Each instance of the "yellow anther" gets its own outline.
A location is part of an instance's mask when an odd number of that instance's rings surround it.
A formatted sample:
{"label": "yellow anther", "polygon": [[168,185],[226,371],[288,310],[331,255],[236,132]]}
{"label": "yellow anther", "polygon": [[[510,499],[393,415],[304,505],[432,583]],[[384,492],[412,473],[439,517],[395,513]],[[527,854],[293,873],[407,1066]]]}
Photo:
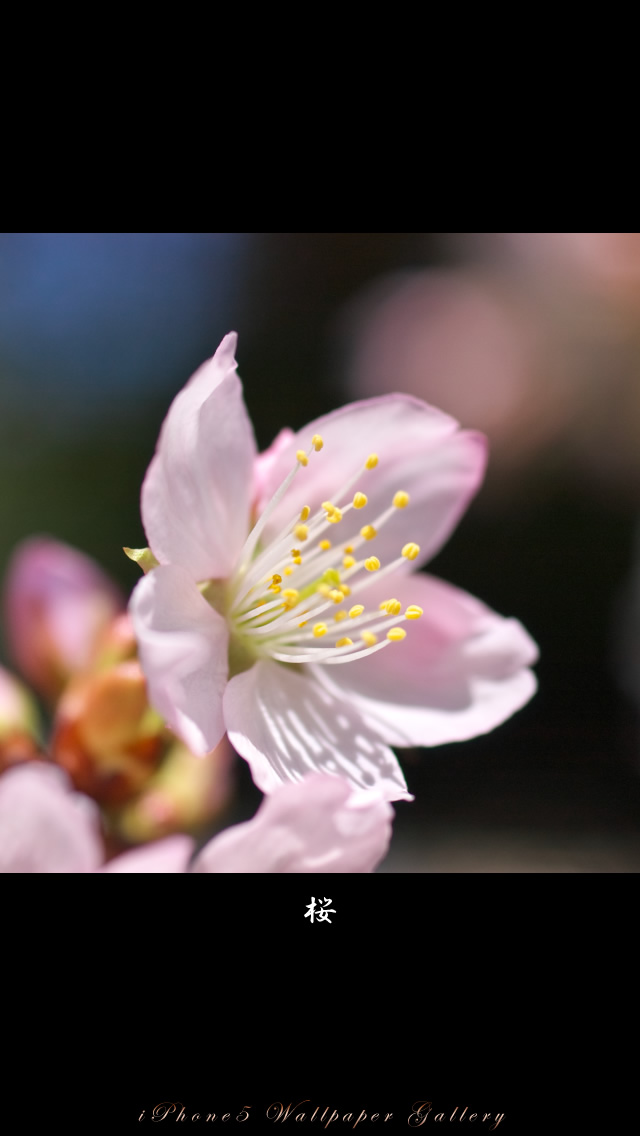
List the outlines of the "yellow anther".
{"label": "yellow anther", "polygon": [[278,574],[274,574],[271,579],[271,583],[274,584],[278,584],[282,582],[282,577]]}
{"label": "yellow anther", "polygon": [[293,569],[289,566],[288,566],[284,568],[284,574],[288,576],[289,576],[293,573]]}
{"label": "yellow anther", "polygon": [[307,620],[304,621],[299,623],[298,626],[298,627],[302,628],[306,626],[308,622]]}
{"label": "yellow anther", "polygon": [[356,562],[355,558],[350,555],[343,557],[343,565],[344,569],[348,569],[354,566]]}
{"label": "yellow anther", "polygon": [[349,545],[346,545],[343,550],[345,554],[352,554],[354,550],[353,551],[353,546]]}
{"label": "yellow anther", "polygon": [[409,542],[402,549],[402,556],[410,560],[415,560],[420,552],[420,547],[417,543]]}
{"label": "yellow anther", "polygon": [[349,613],[350,618],[355,618],[362,614],[365,610],[364,605],[354,605],[350,610]]}
{"label": "yellow anther", "polygon": [[332,513],[328,514],[327,519],[328,523],[339,523],[342,519],[343,514],[340,509],[334,508]]}
{"label": "yellow anther", "polygon": [[400,601],[394,598],[390,598],[379,605],[379,610],[387,611],[387,614],[394,616],[400,614],[402,606]]}
{"label": "yellow anther", "polygon": [[342,583],[339,586],[339,588],[342,593],[344,597],[348,597],[351,593],[351,589],[349,585]]}
{"label": "yellow anther", "polygon": [[323,438],[319,434],[315,434],[312,439],[311,443],[315,451],[318,452],[323,448]]}
{"label": "yellow anther", "polygon": [[390,629],[387,633],[387,639],[393,642],[402,641],[406,636],[406,632],[401,627],[395,627]]}
{"label": "yellow anther", "polygon": [[356,492],[353,499],[353,504],[356,509],[360,509],[366,506],[368,502],[368,498],[364,493],[360,492]]}
{"label": "yellow anther", "polygon": [[318,546],[320,549],[325,551],[330,549],[332,546],[330,541],[325,539],[320,541]]}
{"label": "yellow anther", "polygon": [[320,583],[317,588],[317,592],[325,598],[329,598],[332,590],[327,583]]}
{"label": "yellow anther", "polygon": [[325,635],[327,631],[327,626],[323,623],[316,623],[313,628],[313,633],[314,637],[319,638]]}
{"label": "yellow anther", "polygon": [[347,612],[343,610],[339,610],[334,616],[335,622],[340,622],[347,618]]}
{"label": "yellow anther", "polygon": [[372,452],[367,458],[365,464],[365,468],[370,470],[376,467],[378,463],[378,455]]}
{"label": "yellow anther", "polygon": [[293,548],[295,549],[291,549],[290,554],[293,558],[300,557],[301,553],[299,549]]}
{"label": "yellow anther", "polygon": [[423,614],[423,609],[417,605],[410,605],[406,610],[404,614],[407,619],[411,620],[415,620],[420,618]]}
{"label": "yellow anther", "polygon": [[302,541],[306,541],[308,537],[308,529],[306,525],[302,524],[297,524],[294,528],[294,533],[298,540]]}
{"label": "yellow anther", "polygon": [[405,491],[398,491],[394,496],[393,501],[393,505],[397,508],[405,508],[408,504],[410,499],[409,494]]}
{"label": "yellow anther", "polygon": [[369,631],[363,631],[360,636],[361,638],[367,646],[374,646],[377,642],[377,636],[373,632]]}
{"label": "yellow anther", "polygon": [[342,591],[337,589],[332,589],[329,593],[329,598],[335,603],[341,603],[344,598]]}
{"label": "yellow anther", "polygon": [[271,591],[275,594],[277,594],[281,592],[281,588],[279,584],[272,584],[266,589]]}
{"label": "yellow anther", "polygon": [[296,450],[296,459],[301,465],[306,467],[308,464],[308,458],[306,453],[302,450]]}
{"label": "yellow anther", "polygon": [[282,589],[282,598],[285,599],[293,605],[298,602],[299,598],[299,591],[292,588]]}
{"label": "yellow anther", "polygon": [[324,501],[321,505],[322,509],[329,513],[333,511],[336,508],[331,501]]}
{"label": "yellow anther", "polygon": [[370,540],[374,539],[377,535],[377,531],[374,526],[369,524],[363,527],[360,531],[360,535],[366,540]]}
{"label": "yellow anther", "polygon": [[305,521],[309,518],[311,510],[309,506],[305,505],[301,511],[300,516],[300,521]]}
{"label": "yellow anther", "polygon": [[294,564],[296,565],[300,565],[302,564],[302,560],[300,556],[298,556],[293,558],[294,560]]}
{"label": "yellow anther", "polygon": [[353,641],[347,637],[343,637],[336,642],[336,647],[341,648],[339,647],[353,646]]}
{"label": "yellow anther", "polygon": [[381,566],[378,557],[373,556],[366,559],[364,565],[367,570],[372,572],[378,570]]}

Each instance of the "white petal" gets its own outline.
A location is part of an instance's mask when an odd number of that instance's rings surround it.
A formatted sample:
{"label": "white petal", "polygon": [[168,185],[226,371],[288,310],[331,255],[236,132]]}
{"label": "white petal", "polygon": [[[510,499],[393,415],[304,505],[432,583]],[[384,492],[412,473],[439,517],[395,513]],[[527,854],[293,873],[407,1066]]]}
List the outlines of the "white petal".
{"label": "white petal", "polygon": [[228,674],[228,629],[225,621],[204,599],[186,571],[175,564],[154,569],[137,584],[130,601],[130,612],[139,648],[139,657],[147,681],[150,701],[171,727],[193,752],[202,755],[215,748],[223,735],[222,696]]}
{"label": "white petal", "polygon": [[325,691],[300,669],[294,670],[271,661],[262,661],[229,682],[224,697],[224,717],[230,740],[236,751],[248,761],[255,784],[265,793],[273,792],[282,783],[299,781],[310,772],[322,772],[345,778],[353,788],[364,794],[377,789],[386,800],[412,799],[395,755],[364,722],[360,714],[337,690]]}
{"label": "white petal", "polygon": [[[408,507],[396,510],[373,541],[366,545],[367,555],[374,554],[385,564],[398,557],[403,546],[411,541],[420,545],[420,555],[413,565],[414,569],[434,555],[449,536],[482,481],[486,460],[486,439],[475,432],[461,430],[453,418],[415,398],[396,394],[352,404],[314,421],[280,447],[274,462],[265,470],[262,505],[294,466],[296,449],[308,450],[313,434],[320,434],[325,441],[322,451],[310,454],[308,467],[302,469],[269,520],[265,530],[265,544],[307,504],[314,513],[326,499],[341,505],[338,489],[360,470],[360,479],[344,500],[351,500],[355,488],[365,493],[369,502],[364,508],[351,511],[340,524],[330,526],[327,536],[334,542],[350,542],[363,526],[374,522],[392,503],[395,492],[403,489],[411,495]],[[378,454],[379,463],[373,470],[364,470],[365,461],[372,451]]]}
{"label": "white petal", "polygon": [[228,577],[248,533],[253,481],[253,465],[256,449],[253,431],[243,400],[242,386],[235,372],[236,334],[225,337],[212,359],[202,366],[173,401],[162,427],[155,455],[148,469],[142,489],[142,517],[149,545],[159,562],[182,565],[195,580]]}
{"label": "white petal", "polygon": [[[536,679],[528,668],[537,660],[537,647],[518,620],[503,618],[470,595],[433,577],[418,574],[393,576],[371,588],[366,601],[374,608],[383,596],[398,598],[404,606],[417,603],[425,613],[419,620],[402,622],[407,638],[378,653],[341,668],[340,693],[347,698],[385,742],[397,746],[432,746],[464,740],[490,731],[523,706],[536,691]],[[335,681],[326,668],[312,667],[318,682],[337,693]]]}

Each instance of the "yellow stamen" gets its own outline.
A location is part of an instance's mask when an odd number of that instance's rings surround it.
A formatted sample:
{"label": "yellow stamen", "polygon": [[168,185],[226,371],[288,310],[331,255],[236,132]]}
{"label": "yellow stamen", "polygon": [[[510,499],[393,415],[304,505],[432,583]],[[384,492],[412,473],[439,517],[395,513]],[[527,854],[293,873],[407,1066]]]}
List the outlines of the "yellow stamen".
{"label": "yellow stamen", "polygon": [[402,556],[410,560],[415,560],[420,552],[420,547],[417,543],[409,542],[402,549]]}
{"label": "yellow stamen", "polygon": [[318,546],[320,549],[325,551],[330,549],[332,546],[330,541],[325,539],[320,541]]}
{"label": "yellow stamen", "polygon": [[293,606],[298,602],[299,598],[299,591],[292,588],[282,589],[282,598],[287,600]]}
{"label": "yellow stamen", "polygon": [[306,525],[302,524],[297,524],[294,528],[294,533],[298,540],[302,541],[306,541],[308,537],[308,529]]}
{"label": "yellow stamen", "polygon": [[370,470],[376,467],[378,463],[378,455],[372,452],[367,458],[365,464],[365,468]]}
{"label": "yellow stamen", "polygon": [[278,574],[274,574],[271,579],[272,584],[278,584],[282,582],[282,577]]}
{"label": "yellow stamen", "polygon": [[375,571],[379,569],[381,565],[379,559],[373,556],[366,559],[364,565],[367,571]]}
{"label": "yellow stamen", "polygon": [[369,631],[362,631],[361,634],[361,638],[367,646],[374,646],[377,642],[377,636],[373,632]]}
{"label": "yellow stamen", "polygon": [[402,606],[400,601],[394,598],[383,601],[379,606],[379,610],[385,611],[390,615],[394,616],[400,614]]}
{"label": "yellow stamen", "polygon": [[317,592],[325,598],[329,598],[332,590],[327,583],[320,583],[317,588]]}
{"label": "yellow stamen", "polygon": [[366,506],[368,502],[368,498],[364,493],[360,492],[356,492],[353,499],[353,504],[356,509],[360,509]]}
{"label": "yellow stamen", "polygon": [[406,610],[404,614],[407,619],[414,620],[419,619],[423,614],[423,609],[417,605],[410,605]]}
{"label": "yellow stamen", "polygon": [[302,560],[300,556],[298,556],[293,558],[294,560],[294,564],[296,565],[300,565],[302,564]]}
{"label": "yellow stamen", "polygon": [[347,618],[347,612],[343,610],[339,610],[334,616],[334,622],[340,622]]}
{"label": "yellow stamen", "polygon": [[290,555],[294,558],[300,556],[301,554],[299,549],[293,548],[295,549],[291,549]]}
{"label": "yellow stamen", "polygon": [[406,632],[401,627],[395,627],[390,629],[387,633],[387,639],[393,642],[398,641],[402,641],[406,636]]}
{"label": "yellow stamen", "polygon": [[272,584],[266,589],[271,591],[275,594],[277,594],[281,592],[281,588],[279,584]]}
{"label": "yellow stamen", "polygon": [[327,521],[330,523],[339,523],[342,519],[343,514],[340,509],[334,508],[333,512],[327,516]]}
{"label": "yellow stamen", "polygon": [[335,603],[341,603],[344,598],[342,591],[337,589],[334,589],[329,592],[329,598]]}
{"label": "yellow stamen", "polygon": [[344,597],[348,597],[351,593],[351,589],[349,585],[342,583],[338,585]]}
{"label": "yellow stamen", "polygon": [[309,506],[305,505],[301,511],[300,517],[300,521],[305,521],[309,518],[311,510]]}
{"label": "yellow stamen", "polygon": [[343,637],[336,642],[336,647],[344,647],[353,645],[353,641],[347,637]]}
{"label": "yellow stamen", "polygon": [[298,627],[302,628],[306,626],[308,622],[306,620],[298,624]]}
{"label": "yellow stamen", "polygon": [[319,638],[325,635],[327,631],[326,625],[322,623],[316,623],[313,628],[313,633],[314,637]]}
{"label": "yellow stamen", "polygon": [[410,499],[409,494],[405,491],[398,491],[394,496],[393,501],[393,505],[397,508],[405,508],[408,504]]}
{"label": "yellow stamen", "polygon": [[284,568],[284,574],[288,576],[289,576],[293,573],[293,569],[289,566],[288,566]]}
{"label": "yellow stamen", "polygon": [[348,569],[355,565],[356,561],[354,557],[350,555],[343,557],[343,568]]}
{"label": "yellow stamen", "polygon": [[308,458],[306,454],[303,450],[298,450],[296,453],[296,459],[302,466],[306,467],[308,464]]}
{"label": "yellow stamen", "polygon": [[360,534],[363,539],[368,540],[374,539],[377,535],[377,531],[373,525],[366,525],[360,530]]}
{"label": "yellow stamen", "polygon": [[353,553],[353,546],[349,545],[346,545],[343,550],[345,554],[349,555],[349,554]]}
{"label": "yellow stamen", "polygon": [[365,610],[364,605],[354,605],[350,610],[349,613],[350,618],[355,618],[362,614]]}
{"label": "yellow stamen", "polygon": [[315,434],[312,438],[311,444],[316,452],[319,452],[323,447],[323,438],[319,434]]}

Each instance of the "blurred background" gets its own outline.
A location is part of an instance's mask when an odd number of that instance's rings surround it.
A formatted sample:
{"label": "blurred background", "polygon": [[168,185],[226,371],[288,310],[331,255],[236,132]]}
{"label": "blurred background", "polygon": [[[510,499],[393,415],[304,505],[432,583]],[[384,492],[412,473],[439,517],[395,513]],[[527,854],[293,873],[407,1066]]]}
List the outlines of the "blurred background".
{"label": "blurred background", "polygon": [[[469,742],[399,754],[416,802],[397,804],[393,844],[381,872],[636,872],[640,863],[640,234],[432,234],[428,233],[142,234],[0,234],[0,574],[19,540],[44,533],[79,548],[98,561],[128,595],[140,574],[121,549],[145,545],[139,514],[140,486],[171,399],[229,329],[239,332],[238,367],[259,444],[264,449],[284,424],[295,428],[347,401],[397,390],[415,394],[489,436],[491,459],[485,485],[430,571],[479,597],[501,614],[519,618],[540,646],[539,691],[532,703],[493,733]],[[223,823],[249,818],[261,800],[241,759],[234,766],[237,789]]]}

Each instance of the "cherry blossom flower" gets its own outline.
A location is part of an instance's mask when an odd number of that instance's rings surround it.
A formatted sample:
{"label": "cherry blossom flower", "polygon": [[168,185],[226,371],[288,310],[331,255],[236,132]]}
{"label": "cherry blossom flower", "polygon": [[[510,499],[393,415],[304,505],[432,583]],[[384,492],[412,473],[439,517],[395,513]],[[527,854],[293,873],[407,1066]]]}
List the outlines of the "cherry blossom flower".
{"label": "cherry blossom flower", "polygon": [[236,335],[231,333],[173,401],[142,487],[141,514],[151,552],[136,554],[148,572],[135,588],[129,605],[152,703],[195,753],[206,754],[226,731],[234,748],[249,762],[254,782],[265,794],[314,770],[343,777],[359,792],[380,791],[387,800],[412,799],[391,746],[432,745],[469,738],[492,729],[528,701],[536,687],[529,666],[538,656],[535,645],[517,620],[503,618],[456,588],[416,572],[447,539],[482,480],[487,452],[483,435],[460,429],[456,420],[416,399],[398,394],[355,403],[316,420],[297,434],[285,429],[265,454],[259,456],[235,368]]}
{"label": "cherry blossom flower", "polygon": [[64,772],[39,761],[7,771],[0,779],[0,872],[9,873],[180,873],[188,871],[203,873],[371,873],[388,851],[393,813],[391,806],[374,794],[358,804],[345,780],[312,774],[296,785],[286,785],[264,800],[253,820],[233,827],[213,838],[191,862],[195,842],[188,836],[176,835],[121,854],[105,865],[98,810],[92,800],[72,790]]}

